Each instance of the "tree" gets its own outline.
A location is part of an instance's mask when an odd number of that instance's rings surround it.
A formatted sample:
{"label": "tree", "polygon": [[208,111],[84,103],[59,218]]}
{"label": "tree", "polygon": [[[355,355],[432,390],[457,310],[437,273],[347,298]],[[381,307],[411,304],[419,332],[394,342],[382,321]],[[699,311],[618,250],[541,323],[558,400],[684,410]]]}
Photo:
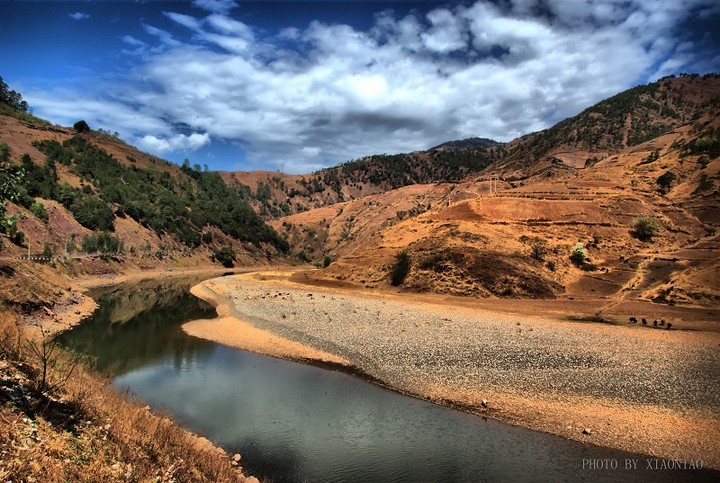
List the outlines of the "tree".
{"label": "tree", "polygon": [[20,188],[24,175],[23,169],[18,170],[3,161],[0,165],[0,233],[8,233],[18,244],[22,243],[21,235],[24,239],[24,233],[17,231],[17,220],[24,217],[21,215],[7,215],[7,201],[18,202],[21,196]]}
{"label": "tree", "polygon": [[76,220],[83,226],[91,230],[95,230],[110,231],[114,230],[114,216],[110,207],[99,199],[88,196],[74,200],[70,208]]}
{"label": "tree", "polygon": [[661,189],[663,193],[667,193],[669,191],[677,177],[677,175],[670,171],[668,171],[663,174],[657,178],[657,183]]}
{"label": "tree", "polygon": [[77,122],[76,122],[73,127],[76,132],[81,133],[88,132],[91,130],[86,121],[82,120],[81,120]]}
{"label": "tree", "polygon": [[398,286],[405,282],[404,281],[410,270],[411,262],[409,254],[405,250],[401,250],[396,256],[396,261],[391,274],[391,284],[394,286]]}
{"label": "tree", "polygon": [[634,226],[634,236],[641,240],[649,240],[658,232],[659,228],[657,220],[654,218],[643,215],[635,219]]}
{"label": "tree", "polygon": [[23,100],[21,94],[13,90],[9,90],[9,86],[3,81],[2,77],[0,77],[0,102],[4,103],[10,106],[15,109],[22,111],[27,111],[29,106],[28,106],[27,102]]}
{"label": "tree", "polygon": [[236,255],[232,246],[226,245],[219,249],[214,252],[214,259],[220,263],[227,268],[232,268],[236,259]]}

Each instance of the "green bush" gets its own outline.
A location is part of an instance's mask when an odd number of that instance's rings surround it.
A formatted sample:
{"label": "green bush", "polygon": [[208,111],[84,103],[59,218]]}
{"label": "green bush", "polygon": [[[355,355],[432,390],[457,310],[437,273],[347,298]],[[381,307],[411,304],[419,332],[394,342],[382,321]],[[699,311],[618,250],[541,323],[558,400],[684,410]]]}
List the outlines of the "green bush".
{"label": "green bush", "polygon": [[643,215],[635,219],[634,226],[634,236],[641,240],[648,240],[657,234],[659,228],[658,221],[654,218]]}
{"label": "green bush", "polygon": [[108,205],[100,200],[89,196],[85,196],[74,201],[71,207],[73,215],[79,224],[91,230],[95,230],[110,231],[114,230],[114,216]]}
{"label": "green bush", "polygon": [[3,163],[7,163],[10,159],[10,146],[3,142],[1,143],[0,144],[0,162]]}
{"label": "green bush", "polygon": [[396,261],[391,273],[391,283],[394,287],[403,284],[410,270],[411,262],[409,254],[404,250],[395,255]]}
{"label": "green bush", "polygon": [[570,260],[577,265],[582,265],[586,261],[587,257],[587,253],[582,243],[577,243],[572,251],[570,256]]}
{"label": "green bush", "polygon": [[220,263],[226,268],[230,268],[234,267],[234,263],[236,259],[236,255],[232,246],[226,245],[219,249],[214,252],[214,259]]}
{"label": "green bush", "polygon": [[45,223],[47,223],[49,219],[48,214],[43,204],[38,201],[35,201],[30,208],[31,213],[36,217]]}
{"label": "green bush", "polygon": [[70,235],[68,240],[65,245],[65,249],[67,253],[68,254],[72,254],[76,249],[75,238],[76,240],[77,235],[74,233]]}
{"label": "green bush", "polygon": [[332,262],[332,258],[328,255],[325,255],[323,261],[322,266],[323,268],[327,268]]}

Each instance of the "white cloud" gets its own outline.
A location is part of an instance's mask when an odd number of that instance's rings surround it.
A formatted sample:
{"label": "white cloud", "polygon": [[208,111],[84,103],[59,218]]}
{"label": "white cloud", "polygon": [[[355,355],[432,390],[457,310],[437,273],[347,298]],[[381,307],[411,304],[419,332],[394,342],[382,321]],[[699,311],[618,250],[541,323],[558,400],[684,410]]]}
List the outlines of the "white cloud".
{"label": "white cloud", "polygon": [[67,15],[72,19],[76,21],[79,21],[87,19],[91,17],[89,14],[82,12],[75,12]]}
{"label": "white cloud", "polygon": [[[192,43],[180,43],[170,32],[145,24],[144,29],[162,44],[137,67],[121,89],[113,89],[121,98],[104,101],[78,103],[99,119],[112,122],[107,128],[119,131],[154,153],[193,149],[207,145],[212,137],[242,144],[250,162],[275,166],[283,160],[287,171],[296,172],[374,153],[413,151],[453,139],[480,136],[505,141],[548,126],[637,83],[690,67],[707,67],[713,58],[699,55],[677,29],[695,5],[705,6],[704,15],[711,15],[709,2],[619,1],[514,0],[511,4],[486,2],[436,9],[423,16],[412,14],[397,19],[391,12],[378,13],[374,27],[363,32],[346,25],[313,22],[305,28],[285,28],[273,36],[259,36],[262,31],[227,15],[235,2],[200,0],[194,4],[210,12],[204,18],[169,12],[165,16],[193,32]],[[125,44],[145,49],[145,44],[130,36],[122,38]],[[179,134],[173,126],[179,124],[190,127]]]}
{"label": "white cloud", "polygon": [[163,46],[174,47],[178,47],[182,45],[181,42],[174,39],[172,34],[169,32],[147,24],[143,24],[144,30],[149,34],[155,37],[160,41]]}
{"label": "white cloud", "polygon": [[221,14],[227,14],[231,10],[237,7],[238,5],[235,1],[231,0],[194,0],[193,4],[198,7],[205,10]]}
{"label": "white cloud", "polygon": [[147,45],[146,43],[130,35],[126,35],[121,38],[123,42],[134,47],[146,47]]}
{"label": "white cloud", "polygon": [[199,30],[201,25],[201,21],[196,18],[191,16],[173,12],[164,12],[164,15],[171,19],[177,23],[186,27],[192,30]]}
{"label": "white cloud", "polygon": [[146,135],[134,141],[136,146],[153,154],[158,155],[163,155],[169,152],[181,152],[194,151],[210,143],[210,136],[206,133],[193,133],[190,135],[179,134],[166,138],[159,138],[153,135]]}

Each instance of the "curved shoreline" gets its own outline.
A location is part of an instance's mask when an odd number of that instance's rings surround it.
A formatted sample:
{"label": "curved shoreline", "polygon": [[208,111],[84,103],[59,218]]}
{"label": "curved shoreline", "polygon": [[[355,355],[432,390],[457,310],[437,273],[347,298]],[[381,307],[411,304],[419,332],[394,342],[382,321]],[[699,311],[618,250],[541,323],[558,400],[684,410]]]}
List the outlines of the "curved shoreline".
{"label": "curved shoreline", "polygon": [[[717,411],[709,411],[707,407],[677,409],[640,401],[616,399],[579,393],[548,391],[545,387],[529,392],[513,387],[513,378],[504,384],[458,384],[458,374],[441,355],[426,371],[411,373],[372,357],[372,351],[363,352],[362,335],[373,334],[381,338],[387,325],[371,326],[368,333],[354,334],[357,324],[347,322],[348,310],[340,311],[340,323],[335,323],[329,332],[327,324],[319,329],[302,318],[312,310],[315,318],[335,317],[334,304],[345,310],[349,306],[359,310],[365,305],[376,310],[379,320],[386,302],[389,308],[404,307],[423,317],[434,312],[443,314],[443,307],[384,294],[377,296],[340,289],[331,290],[289,281],[290,273],[265,272],[208,280],[192,288],[193,293],[215,305],[221,318],[186,324],[182,329],[190,334],[223,344],[272,356],[342,370],[404,394],[515,425],[549,433],[582,442],[660,458],[704,460],[706,467],[720,469],[720,428]],[[530,327],[548,338],[553,336],[553,330],[579,329],[577,342],[586,343],[585,337],[593,338],[608,328],[536,317]],[[699,340],[696,334],[680,334],[679,339],[691,346],[700,345],[702,350],[718,342],[714,333],[708,336],[712,341]],[[509,329],[517,323],[511,315],[479,312],[479,317],[494,317],[493,323]],[[402,337],[410,341],[419,337],[417,333],[403,332]],[[343,339],[336,334],[353,331],[350,338]],[[421,343],[412,349],[416,353],[427,349]],[[264,340],[276,341],[280,345],[258,343]],[[446,317],[441,319],[448,325],[456,322]],[[626,327],[613,327],[613,331],[625,331]],[[443,371],[449,371],[451,376],[444,380]],[[464,307],[463,312],[474,312]],[[300,299],[309,290],[314,291]],[[415,323],[416,332],[422,332]],[[287,350],[289,342],[294,349]],[[586,428],[592,434],[583,434]]]}
{"label": "curved shoreline", "polygon": [[310,347],[256,328],[250,324],[240,319],[230,315],[231,311],[228,304],[220,303],[219,297],[206,287],[204,282],[191,288],[189,292],[214,306],[218,314],[218,319],[200,319],[183,324],[182,330],[189,335],[209,340],[240,349],[253,351],[276,357],[302,362],[318,362],[325,365],[343,368],[350,368],[352,364],[348,360]]}

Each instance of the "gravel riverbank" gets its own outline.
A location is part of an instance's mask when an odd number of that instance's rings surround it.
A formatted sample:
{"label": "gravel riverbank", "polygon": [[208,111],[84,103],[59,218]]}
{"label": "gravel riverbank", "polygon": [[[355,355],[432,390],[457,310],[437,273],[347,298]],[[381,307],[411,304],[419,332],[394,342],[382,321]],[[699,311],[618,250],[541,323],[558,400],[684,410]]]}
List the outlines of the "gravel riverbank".
{"label": "gravel riverbank", "polygon": [[[400,295],[369,295],[352,291],[303,286],[280,277],[250,274],[206,281],[201,286],[216,303],[228,305],[224,313],[283,339],[340,357],[393,389],[440,403],[464,407],[504,421],[592,443],[667,458],[704,460],[708,466],[720,468],[720,335],[552,320],[539,317],[516,316],[428,303]],[[233,345],[230,336],[242,338],[242,329],[213,331],[212,324],[206,324],[199,336]]]}

